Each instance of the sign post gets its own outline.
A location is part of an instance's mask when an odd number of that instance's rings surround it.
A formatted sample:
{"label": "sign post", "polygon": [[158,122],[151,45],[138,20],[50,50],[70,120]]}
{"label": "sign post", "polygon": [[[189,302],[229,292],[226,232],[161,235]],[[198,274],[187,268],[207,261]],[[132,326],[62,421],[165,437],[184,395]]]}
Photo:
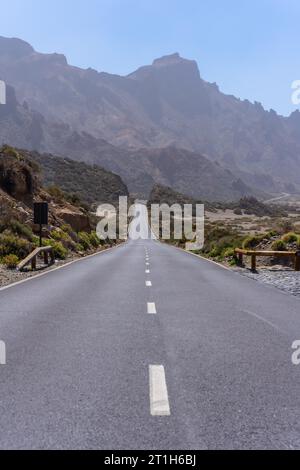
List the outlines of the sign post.
{"label": "sign post", "polygon": [[41,202],[37,203],[34,203],[34,224],[40,226],[40,247],[42,247],[42,226],[44,225],[48,225],[48,211],[49,213],[48,207],[48,203],[46,202]]}

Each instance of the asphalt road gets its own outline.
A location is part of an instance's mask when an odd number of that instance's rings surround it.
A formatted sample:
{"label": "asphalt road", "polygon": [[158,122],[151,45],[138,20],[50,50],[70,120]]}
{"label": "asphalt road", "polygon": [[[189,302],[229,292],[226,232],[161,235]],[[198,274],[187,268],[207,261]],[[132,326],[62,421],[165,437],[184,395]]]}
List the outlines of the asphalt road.
{"label": "asphalt road", "polygon": [[0,339],[6,342],[7,366],[0,366],[0,449],[207,449],[300,448],[300,368],[291,363],[292,342],[300,337],[300,304],[298,299],[167,245],[150,240],[131,240],[118,248],[84,260],[0,292]]}

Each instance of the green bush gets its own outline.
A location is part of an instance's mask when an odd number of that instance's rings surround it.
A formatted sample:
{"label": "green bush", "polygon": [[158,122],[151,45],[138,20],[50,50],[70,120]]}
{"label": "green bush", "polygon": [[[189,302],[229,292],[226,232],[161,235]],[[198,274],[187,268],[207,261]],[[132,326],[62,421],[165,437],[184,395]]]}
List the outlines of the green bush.
{"label": "green bush", "polygon": [[286,251],[287,247],[286,248],[286,243],[282,240],[277,240],[272,243],[272,250],[277,251]]}
{"label": "green bush", "polygon": [[297,234],[293,232],[289,232],[282,237],[282,241],[286,242],[284,243],[289,243],[298,242],[298,238],[299,238]]}
{"label": "green bush", "polygon": [[243,244],[243,248],[246,249],[252,249],[256,247],[257,247],[262,240],[270,238],[270,235],[268,234],[264,234],[260,235],[253,235],[249,236],[244,240]]}
{"label": "green bush", "polygon": [[209,256],[213,258],[215,258],[219,256],[220,256],[221,252],[219,248],[216,246],[214,246],[209,253]]}
{"label": "green bush", "polygon": [[57,230],[52,230],[50,233],[51,238],[57,241],[60,241],[62,238],[62,232],[61,232]]}
{"label": "green bush", "polygon": [[17,220],[11,220],[9,227],[12,232],[20,236],[22,236],[29,240],[29,241],[33,241],[33,233],[31,229],[27,226],[23,224]]}
{"label": "green bush", "polygon": [[69,243],[73,242],[72,241],[72,240],[68,233],[65,232],[61,230],[52,230],[50,234],[51,238],[52,238],[58,241],[63,241]]}
{"label": "green bush", "polygon": [[63,245],[60,241],[56,241],[52,239],[44,239],[43,242],[43,246],[51,246],[53,249],[54,254],[55,258],[62,259],[62,260],[66,259],[67,255],[68,255],[68,251]]}
{"label": "green bush", "polygon": [[84,250],[89,250],[91,247],[90,235],[86,232],[79,232],[78,235],[78,239],[80,244],[83,246]]}
{"label": "green bush", "polygon": [[64,232],[65,232],[70,235],[73,231],[72,227],[70,226],[72,225],[66,224],[63,225],[59,228]]}
{"label": "green bush", "polygon": [[91,232],[91,235],[90,233],[89,238],[91,245],[95,248],[99,247],[101,244],[101,242],[96,233],[97,232]]}
{"label": "green bush", "polygon": [[76,243],[76,251],[79,252],[84,252],[85,250],[83,246],[83,244],[82,246],[79,242],[77,245]]}
{"label": "green bush", "polygon": [[26,240],[16,236],[10,233],[5,232],[0,235],[0,257],[4,257],[4,256],[12,254],[16,255],[20,259],[25,258],[29,254],[32,249],[32,244]]}
{"label": "green bush", "polygon": [[274,230],[270,230],[267,235],[270,237],[268,238],[271,238],[279,235],[278,231]]}
{"label": "green bush", "polygon": [[11,255],[7,255],[2,259],[2,263],[9,269],[15,269],[17,266],[19,262],[19,257],[13,254],[9,254]]}
{"label": "green bush", "polygon": [[226,248],[222,254],[223,254],[224,258],[228,258],[235,257],[235,249],[230,247],[228,248]]}
{"label": "green bush", "polygon": [[75,233],[70,224],[65,224],[60,227],[60,228],[65,234],[69,235],[70,239],[74,241],[73,242],[77,243],[78,241],[78,236],[76,232]]}

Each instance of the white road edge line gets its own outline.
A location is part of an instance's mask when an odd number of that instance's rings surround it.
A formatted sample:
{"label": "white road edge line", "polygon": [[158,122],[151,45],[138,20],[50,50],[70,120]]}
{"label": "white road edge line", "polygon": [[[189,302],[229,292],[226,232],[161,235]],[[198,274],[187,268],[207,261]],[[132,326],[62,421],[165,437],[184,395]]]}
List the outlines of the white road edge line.
{"label": "white road edge line", "polygon": [[152,287],[152,282],[150,281],[146,281],[146,287]]}
{"label": "white road edge line", "polygon": [[150,365],[149,368],[150,399],[150,411],[152,416],[170,416],[171,414],[167,387],[164,367],[161,365]]}
{"label": "white road edge line", "polygon": [[152,303],[148,302],[147,305],[147,310],[148,314],[155,315],[157,314],[157,312],[155,303]]}
{"label": "white road edge line", "polygon": [[228,271],[233,272],[235,272],[230,268],[228,267],[210,259],[192,252],[190,251],[188,251],[182,248],[170,245],[167,245],[168,247],[173,248],[177,250],[181,251],[187,254],[201,259],[217,266]]}
{"label": "white road edge line", "polygon": [[69,266],[76,263],[82,262],[90,258],[101,255],[124,246],[126,242],[121,244],[120,244],[111,248],[105,249],[101,251],[83,257],[66,263],[60,266],[52,268],[46,271],[32,276],[13,283],[9,284],[6,286],[0,287],[0,292],[4,291],[17,286],[34,280],[39,278],[50,274],[56,271],[60,270]]}

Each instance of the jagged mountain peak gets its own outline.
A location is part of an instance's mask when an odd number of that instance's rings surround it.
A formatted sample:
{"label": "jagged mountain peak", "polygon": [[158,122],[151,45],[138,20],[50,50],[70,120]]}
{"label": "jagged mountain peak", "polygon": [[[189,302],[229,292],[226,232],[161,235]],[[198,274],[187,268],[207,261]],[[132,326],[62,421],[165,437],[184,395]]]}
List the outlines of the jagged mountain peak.
{"label": "jagged mountain peak", "polygon": [[163,56],[154,60],[152,65],[155,66],[168,66],[173,65],[184,64],[194,62],[194,61],[189,60],[182,57],[180,55],[178,52],[172,54]]}
{"label": "jagged mountain peak", "polygon": [[185,76],[193,78],[197,80],[200,78],[200,74],[197,62],[193,60],[188,59],[181,57],[179,53],[177,52],[172,54],[163,56],[154,60],[151,65],[146,65],[139,68],[127,77],[137,79],[142,79],[146,76],[150,74],[157,73],[174,73],[176,68],[176,71],[180,71],[185,74]]}

